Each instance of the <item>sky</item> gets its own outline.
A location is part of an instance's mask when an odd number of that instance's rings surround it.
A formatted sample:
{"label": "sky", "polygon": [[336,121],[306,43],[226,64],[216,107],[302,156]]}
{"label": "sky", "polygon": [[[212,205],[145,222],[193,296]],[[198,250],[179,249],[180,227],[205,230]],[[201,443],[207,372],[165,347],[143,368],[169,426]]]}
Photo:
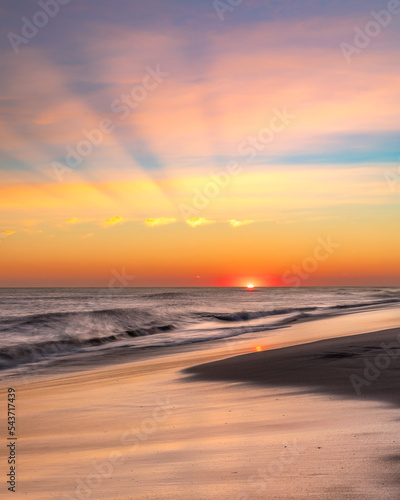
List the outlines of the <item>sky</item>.
{"label": "sky", "polygon": [[400,282],[400,151],[399,142],[400,80],[398,50],[400,23],[400,1],[340,0],[335,1],[201,0],[117,0],[113,3],[103,0],[11,0],[2,3],[0,31],[0,286],[245,286],[398,286]]}

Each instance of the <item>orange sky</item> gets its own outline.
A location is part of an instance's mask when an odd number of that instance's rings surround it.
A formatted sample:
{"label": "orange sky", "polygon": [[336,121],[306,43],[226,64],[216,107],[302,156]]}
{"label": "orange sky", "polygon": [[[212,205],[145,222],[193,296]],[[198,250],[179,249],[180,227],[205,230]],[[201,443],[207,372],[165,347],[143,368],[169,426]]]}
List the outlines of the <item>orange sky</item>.
{"label": "orange sky", "polygon": [[[399,285],[400,157],[398,147],[399,112],[398,23],[394,21],[348,62],[339,45],[353,40],[355,24],[363,27],[369,18],[369,0],[351,5],[338,1],[334,15],[306,1],[302,13],[290,11],[288,1],[275,11],[269,2],[254,1],[240,7],[221,23],[215,12],[197,11],[194,3],[174,0],[168,10],[155,0],[144,6],[126,6],[126,20],[116,16],[104,2],[78,10],[73,6],[65,6],[65,19],[76,19],[76,26],[59,19],[15,53],[10,47],[0,48],[3,68],[0,131],[3,139],[0,160],[0,286],[111,286],[184,286],[241,286],[250,281],[259,286],[364,285]],[[320,249],[321,241],[334,241],[333,250]]]}

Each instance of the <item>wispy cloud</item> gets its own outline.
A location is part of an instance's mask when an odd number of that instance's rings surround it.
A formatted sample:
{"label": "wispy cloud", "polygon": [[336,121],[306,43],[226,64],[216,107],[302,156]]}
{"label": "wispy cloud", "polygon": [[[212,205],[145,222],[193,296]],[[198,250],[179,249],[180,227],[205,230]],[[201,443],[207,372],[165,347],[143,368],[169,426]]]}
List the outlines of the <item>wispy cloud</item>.
{"label": "wispy cloud", "polygon": [[247,225],[256,222],[253,220],[245,220],[241,221],[233,219],[229,221],[229,222],[232,227],[238,227],[243,225]]}
{"label": "wispy cloud", "polygon": [[167,218],[161,217],[163,218],[151,218],[146,220],[145,223],[146,225],[150,227],[161,226],[171,224],[176,222],[177,220],[174,218]]}
{"label": "wispy cloud", "polygon": [[6,236],[10,236],[16,233],[16,231],[8,230],[6,230],[1,233],[1,234]]}
{"label": "wispy cloud", "polygon": [[194,228],[200,225],[210,224],[214,222],[215,221],[211,221],[202,217],[198,217],[194,218],[191,218],[187,220],[186,221],[187,224]]}
{"label": "wispy cloud", "polygon": [[114,225],[120,223],[124,220],[122,217],[118,216],[115,216],[108,219],[103,222],[103,226],[106,227]]}
{"label": "wispy cloud", "polygon": [[66,226],[71,226],[77,224],[78,222],[82,222],[83,221],[78,221],[78,219],[77,217],[73,217],[73,218],[67,220],[59,224],[57,224],[57,227],[62,228],[63,228]]}

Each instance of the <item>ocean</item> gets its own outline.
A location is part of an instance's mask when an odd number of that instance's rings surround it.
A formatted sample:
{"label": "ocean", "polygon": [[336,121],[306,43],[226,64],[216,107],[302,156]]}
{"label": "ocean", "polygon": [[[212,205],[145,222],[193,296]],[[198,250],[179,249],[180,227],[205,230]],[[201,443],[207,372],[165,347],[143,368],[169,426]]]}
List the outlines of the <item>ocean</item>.
{"label": "ocean", "polygon": [[0,370],[3,375],[10,371],[14,373],[39,364],[42,368],[64,358],[72,358],[80,354],[100,356],[111,351],[115,354],[138,350],[191,344],[193,348],[208,341],[238,338],[250,333],[263,332],[292,325],[300,320],[304,321],[374,308],[386,308],[400,304],[400,288],[375,287],[364,288],[257,288],[250,290],[239,288],[122,288],[0,288]]}

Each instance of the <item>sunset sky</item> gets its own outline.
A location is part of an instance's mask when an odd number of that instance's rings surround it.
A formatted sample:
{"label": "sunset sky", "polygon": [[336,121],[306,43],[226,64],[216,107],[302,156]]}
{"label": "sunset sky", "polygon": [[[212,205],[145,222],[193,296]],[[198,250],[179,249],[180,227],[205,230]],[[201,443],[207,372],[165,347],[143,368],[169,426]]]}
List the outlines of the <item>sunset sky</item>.
{"label": "sunset sky", "polygon": [[63,0],[63,4],[16,0],[1,5],[0,156],[0,286],[241,286],[251,282],[257,286],[366,285],[400,285],[400,83],[399,60],[400,3],[396,0],[281,1],[251,0],[224,2],[180,0],[148,1]]}

